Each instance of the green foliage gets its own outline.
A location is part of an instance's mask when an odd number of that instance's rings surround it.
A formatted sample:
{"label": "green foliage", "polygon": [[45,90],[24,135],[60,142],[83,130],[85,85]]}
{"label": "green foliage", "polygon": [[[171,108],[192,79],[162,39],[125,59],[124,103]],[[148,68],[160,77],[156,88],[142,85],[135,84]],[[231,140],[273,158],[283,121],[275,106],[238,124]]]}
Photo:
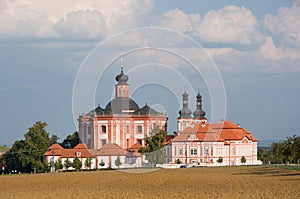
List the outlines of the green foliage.
{"label": "green foliage", "polygon": [[80,143],[80,139],[78,133],[79,132],[74,132],[73,134],[69,135],[65,138],[61,144],[63,148],[68,149],[74,148],[74,147]]}
{"label": "green foliage", "polygon": [[73,160],[72,167],[77,171],[79,171],[81,168],[82,164],[79,158],[76,156]]}
{"label": "green foliage", "polygon": [[92,163],[92,158],[86,158],[85,163],[84,161],[85,168],[91,169]]}
{"label": "green foliage", "polygon": [[68,171],[68,168],[72,166],[72,162],[68,159],[64,161],[64,166]]}
{"label": "green foliage", "polygon": [[55,170],[63,169],[63,165],[61,159],[57,159],[54,164],[55,168]]}
{"label": "green foliage", "polygon": [[164,143],[167,133],[159,128],[159,126],[155,126],[152,131],[150,135],[145,138],[146,146],[147,147],[142,147],[139,151],[140,153],[144,153],[146,156],[146,158],[152,165],[156,166],[156,164],[160,164],[164,163],[165,154],[164,147]]}
{"label": "green foliage", "polygon": [[52,135],[50,139],[50,146],[58,142],[59,138],[57,135]]}
{"label": "green foliage", "polygon": [[295,135],[292,136],[287,138],[285,141],[281,142],[273,143],[270,149],[266,148],[259,148],[258,151],[258,159],[262,161],[265,164],[270,164],[268,163],[275,164],[284,164],[290,163],[299,164],[300,158],[300,137]]}
{"label": "green foliage", "polygon": [[181,160],[179,159],[177,159],[176,162],[176,164],[181,164]]}
{"label": "green foliage", "polygon": [[292,136],[287,138],[285,141],[277,143],[273,143],[271,148],[271,152],[269,156],[270,162],[274,164],[292,163],[296,163],[299,164],[300,156],[300,137],[295,135]]}
{"label": "green foliage", "polygon": [[258,148],[257,154],[259,161],[260,159],[263,163],[264,164],[269,164],[273,158],[271,157],[273,157],[271,148],[261,147],[263,148]]}
{"label": "green foliage", "polygon": [[242,164],[246,163],[246,159],[243,155],[240,160]]}
{"label": "green foliage", "polygon": [[223,157],[220,156],[217,161],[217,163],[220,163],[220,165],[223,161]]}
{"label": "green foliage", "polygon": [[45,130],[47,123],[38,121],[33,126],[29,128],[27,133],[24,136],[25,140],[20,140],[15,141],[11,149],[7,151],[4,157],[4,161],[8,170],[16,170],[22,172],[43,172],[47,170],[47,165],[44,159],[44,154],[52,143],[57,141],[58,137],[54,135],[49,139],[49,133]]}
{"label": "green foliage", "polygon": [[118,168],[121,164],[122,166],[122,163],[119,156],[118,156],[116,160],[115,159],[115,164]]}

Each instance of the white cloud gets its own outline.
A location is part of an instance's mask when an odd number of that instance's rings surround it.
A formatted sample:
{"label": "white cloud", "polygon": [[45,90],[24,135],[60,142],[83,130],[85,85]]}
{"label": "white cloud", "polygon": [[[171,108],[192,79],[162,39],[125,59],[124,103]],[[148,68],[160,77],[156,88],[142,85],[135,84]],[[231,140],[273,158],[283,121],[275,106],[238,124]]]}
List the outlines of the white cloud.
{"label": "white cloud", "polygon": [[176,9],[170,11],[164,14],[161,18],[156,24],[160,26],[174,29],[180,31],[184,33],[189,33],[193,36],[198,38],[200,41],[208,43],[218,43],[234,45],[258,46],[264,43],[265,38],[263,34],[258,30],[258,23],[255,17],[249,9],[243,7],[231,6],[227,6],[222,9],[218,10],[213,10],[209,12],[202,17],[198,14],[187,14],[180,10]]}
{"label": "white cloud", "polygon": [[194,31],[195,27],[195,26],[199,25],[199,24],[201,20],[201,16],[198,14],[187,14],[182,11],[178,9],[175,9],[168,12],[163,15],[160,21],[158,21],[156,25],[162,27],[173,29],[178,31],[186,33]]}
{"label": "white cloud", "polygon": [[[114,0],[116,1],[104,0],[100,1],[94,0],[80,1],[82,0],[66,0],[62,1],[58,0],[52,0],[47,2],[36,0],[0,0],[0,15],[1,19],[0,24],[0,35],[4,36],[39,37],[50,37],[61,36],[55,30],[55,29],[64,36],[69,33],[68,37],[77,37],[82,38],[87,36],[90,37],[97,37],[104,34],[109,35],[130,28],[134,28],[148,20],[148,16],[154,7],[153,0],[148,0],[144,1],[140,0]],[[97,24],[95,30],[90,27]]]}
{"label": "white cloud", "polygon": [[36,10],[32,9],[25,5],[20,5],[12,7],[9,3],[5,1],[1,1],[1,6],[0,19],[1,17],[0,24],[0,37],[15,37],[13,36],[21,37],[53,37],[57,36],[53,28],[53,23],[49,21],[48,16],[44,13],[42,13]]}
{"label": "white cloud", "polygon": [[107,27],[101,13],[98,11],[93,11],[87,10],[85,11],[76,11],[68,13],[64,20],[63,18],[57,22],[56,27],[57,32],[63,37],[68,38],[68,37],[77,38],[94,38],[99,37],[105,35]]}
{"label": "white cloud", "polygon": [[279,41],[276,42],[280,45],[288,47],[300,47],[300,0],[299,0],[295,2],[294,2],[291,8],[289,8],[283,7],[278,10],[277,15],[267,14],[265,17],[264,21],[265,25],[270,31],[273,36]]}
{"label": "white cloud", "polygon": [[209,42],[218,43],[225,43],[243,45],[257,46],[263,43],[265,38],[263,34],[258,31],[258,23],[255,17],[249,9],[243,7],[231,6],[227,6],[222,9],[218,10],[213,10],[207,13],[203,18],[200,25],[197,30],[198,37],[205,41]]}

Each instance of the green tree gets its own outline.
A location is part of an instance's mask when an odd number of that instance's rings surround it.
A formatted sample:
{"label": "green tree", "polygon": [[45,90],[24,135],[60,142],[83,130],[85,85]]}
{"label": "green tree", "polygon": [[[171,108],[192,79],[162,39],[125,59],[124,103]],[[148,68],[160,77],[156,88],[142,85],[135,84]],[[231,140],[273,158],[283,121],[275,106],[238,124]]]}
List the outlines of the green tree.
{"label": "green tree", "polygon": [[30,167],[27,168],[22,166],[22,162],[20,161],[20,157],[25,153],[24,149],[26,144],[24,140],[18,140],[14,142],[14,143],[10,149],[10,150],[6,152],[3,156],[3,164],[6,165],[6,168],[9,173],[10,173],[15,170],[22,172],[27,172],[25,171],[30,170]]}
{"label": "green tree", "polygon": [[63,169],[63,165],[61,159],[57,159],[54,164],[56,170],[58,170]]}
{"label": "green tree", "polygon": [[273,156],[271,152],[272,152],[271,149],[272,148],[261,147],[259,148],[258,149],[257,154],[259,161],[260,159],[263,163],[264,164],[269,164],[272,160]]}
{"label": "green tree", "polygon": [[240,160],[242,164],[246,163],[246,159],[243,155]]}
{"label": "green tree", "polygon": [[47,125],[45,122],[37,121],[33,126],[29,128],[27,133],[24,136],[26,140],[18,140],[14,142],[13,146],[7,153],[5,157],[5,162],[10,171],[15,170],[23,172],[42,172],[46,171],[47,167],[47,163],[46,163],[44,158],[44,154],[52,143],[57,141],[58,137],[54,135],[49,139],[49,134],[45,129]]}
{"label": "green tree", "polygon": [[61,144],[63,148],[68,149],[74,148],[74,147],[80,143],[80,139],[78,133],[79,132],[74,132],[73,134],[69,135],[65,138]]}
{"label": "green tree", "polygon": [[102,158],[101,161],[99,164],[101,167],[105,166],[105,163]]}
{"label": "green tree", "polygon": [[284,163],[286,158],[285,157],[285,151],[286,151],[284,147],[283,143],[272,143],[272,148],[271,152],[272,156],[271,163],[281,164]]}
{"label": "green tree", "polygon": [[72,162],[68,159],[67,158],[64,162],[64,166],[68,171],[68,168],[72,166]]}
{"label": "green tree", "polygon": [[84,161],[85,168],[91,169],[92,163],[92,158],[86,158],[85,163]]}
{"label": "green tree", "polygon": [[223,161],[223,157],[220,156],[217,161],[217,163],[221,164]]}
{"label": "green tree", "polygon": [[119,156],[118,156],[116,160],[115,161],[115,165],[119,168],[120,165],[122,165],[122,163]]}
{"label": "green tree", "polygon": [[284,147],[284,153],[286,162],[295,163],[299,164],[300,154],[300,137],[294,135],[286,138],[288,139],[283,143]]}
{"label": "green tree", "polygon": [[81,168],[82,164],[79,158],[76,156],[73,160],[72,167],[77,171],[79,171]]}
{"label": "green tree", "polygon": [[150,136],[148,136],[145,138],[146,146],[141,148],[139,151],[140,152],[146,154],[146,158],[152,165],[156,166],[156,164],[160,164],[164,163],[165,153],[164,147],[164,143],[167,133],[159,128],[159,126],[155,126],[150,134]]}
{"label": "green tree", "polygon": [[49,145],[51,146],[53,144],[57,143],[59,139],[60,138],[56,135],[52,135],[50,139],[50,141]]}
{"label": "green tree", "polygon": [[51,143],[51,139],[49,138],[49,134],[45,129],[47,125],[45,122],[43,122],[37,121],[33,126],[29,128],[29,130],[25,135],[24,134],[26,146],[25,144],[25,150],[29,153],[25,155],[27,156],[21,156],[20,158],[23,167],[30,166],[31,170],[33,170],[39,172],[44,172],[46,169],[47,165],[44,160],[44,154],[47,150]]}
{"label": "green tree", "polygon": [[177,159],[176,162],[176,164],[181,164],[181,160],[179,159]]}

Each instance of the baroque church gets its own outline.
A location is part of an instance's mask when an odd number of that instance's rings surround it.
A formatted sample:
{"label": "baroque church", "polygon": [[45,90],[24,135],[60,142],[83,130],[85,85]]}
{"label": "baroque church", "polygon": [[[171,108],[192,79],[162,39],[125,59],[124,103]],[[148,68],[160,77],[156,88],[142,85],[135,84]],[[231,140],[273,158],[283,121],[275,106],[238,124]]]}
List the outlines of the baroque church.
{"label": "baroque church", "polygon": [[[159,126],[162,130],[167,131],[167,118],[166,114],[157,111],[146,104],[141,108],[130,96],[130,86],[128,83],[129,77],[123,72],[123,58],[121,58],[120,74],[116,75],[115,96],[104,108],[99,106],[87,113],[80,115],[78,119],[79,133],[82,143],[71,149],[65,149],[57,144],[52,145],[44,155],[48,163],[58,161],[74,160],[75,157],[79,157],[82,164],[88,159],[92,159],[92,169],[111,168],[133,168],[145,166],[145,155],[138,153],[139,149],[146,144],[144,139],[152,130],[155,126]],[[257,159],[257,139],[249,132],[240,125],[227,120],[224,120],[218,123],[208,123],[202,108],[202,97],[199,91],[195,97],[196,103],[195,111],[193,112],[189,109],[188,95],[185,91],[182,96],[182,108],[179,112],[179,116],[177,120],[178,129],[176,135],[167,135],[165,142],[165,156],[164,163],[160,166],[168,168],[177,168],[184,164],[187,166],[207,166],[250,165],[257,165],[262,163]],[[117,166],[113,164],[118,158],[122,163],[121,167]],[[90,169],[83,166],[82,169]]]}
{"label": "baroque church", "polygon": [[128,83],[129,77],[123,72],[123,59],[121,56],[121,71],[115,78],[116,82],[115,89],[115,98],[113,99],[103,108],[98,105],[95,109],[86,114],[80,115],[78,119],[79,125],[79,135],[82,142],[86,144],[89,149],[99,149],[107,143],[115,143],[123,149],[128,149],[135,144],[138,143],[143,147],[145,144],[144,139],[152,130],[155,125],[159,126],[162,130],[167,131],[167,118],[166,114],[157,111],[146,104],[140,108],[138,104],[134,100],[130,98],[130,86]]}

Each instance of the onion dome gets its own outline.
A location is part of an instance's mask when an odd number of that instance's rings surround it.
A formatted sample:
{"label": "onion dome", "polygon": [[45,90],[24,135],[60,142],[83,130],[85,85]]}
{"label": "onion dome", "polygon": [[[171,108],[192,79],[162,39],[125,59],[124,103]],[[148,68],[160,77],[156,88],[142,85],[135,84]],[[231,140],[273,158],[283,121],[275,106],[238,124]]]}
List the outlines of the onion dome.
{"label": "onion dome", "polygon": [[202,110],[202,97],[199,92],[196,97],[197,98],[196,101],[196,109],[193,114],[194,116],[194,118],[204,118],[206,113]]}
{"label": "onion dome", "polygon": [[181,118],[191,118],[192,111],[188,108],[188,95],[185,91],[182,96],[183,96],[183,107],[179,112]]}
{"label": "onion dome", "polygon": [[121,72],[120,74],[116,76],[116,81],[119,83],[127,83],[128,79],[129,79],[128,76],[123,73],[123,69],[122,67]]}

